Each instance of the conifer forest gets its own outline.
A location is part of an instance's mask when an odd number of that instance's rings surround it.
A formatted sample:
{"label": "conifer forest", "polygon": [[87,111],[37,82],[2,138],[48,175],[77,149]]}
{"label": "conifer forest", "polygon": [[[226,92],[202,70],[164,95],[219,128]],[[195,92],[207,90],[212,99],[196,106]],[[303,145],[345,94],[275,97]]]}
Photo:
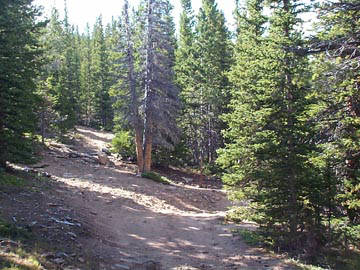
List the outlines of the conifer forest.
{"label": "conifer forest", "polygon": [[[112,151],[135,164],[139,175],[151,175],[156,167],[192,168],[202,174],[220,179],[230,199],[240,203],[232,213],[235,221],[250,221],[257,224],[256,237],[270,250],[322,266],[327,263],[325,254],[339,254],[360,251],[360,0],[227,0],[237,3],[233,14],[237,29],[230,30],[223,12],[214,0],[201,0],[201,8],[195,13],[191,0],[179,0],[182,8],[180,18],[173,17],[173,0],[141,0],[137,7],[127,0],[110,23],[104,24],[102,16],[82,31],[69,20],[67,6],[64,12],[53,9],[49,18],[42,17],[42,8],[35,5],[33,0],[0,0],[0,175],[8,172],[10,164],[23,163],[34,158],[38,146],[50,139],[59,139],[80,126],[113,133]],[[313,16],[311,29],[304,30],[304,13]]]}

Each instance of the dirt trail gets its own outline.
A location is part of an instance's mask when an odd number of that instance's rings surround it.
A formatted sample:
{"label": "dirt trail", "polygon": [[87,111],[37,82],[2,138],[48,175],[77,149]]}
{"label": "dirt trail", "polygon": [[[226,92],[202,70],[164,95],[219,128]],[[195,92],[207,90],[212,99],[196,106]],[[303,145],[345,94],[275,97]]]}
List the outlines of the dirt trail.
{"label": "dirt trail", "polygon": [[[67,150],[62,145],[49,146],[49,151],[45,152],[42,163],[48,165],[45,170],[49,173],[61,184],[61,188],[57,191],[60,196],[80,214],[80,219],[86,222],[92,236],[82,241],[84,246],[91,249],[101,262],[99,269],[159,269],[157,268],[136,268],[134,265],[148,261],[153,261],[161,264],[161,269],[242,269],[246,270],[265,269],[279,270],[291,268],[278,258],[248,246],[232,234],[233,227],[252,227],[252,224],[228,225],[223,223],[223,217],[227,208],[230,204],[224,192],[219,190],[205,189],[183,185],[174,185],[168,186],[156,183],[136,176],[131,170],[131,166],[116,162],[114,166],[108,167],[85,161],[79,158],[66,158],[64,154]],[[91,153],[101,150],[112,140],[112,134],[93,130],[88,128],[78,127],[75,143],[70,149],[83,153]]]}

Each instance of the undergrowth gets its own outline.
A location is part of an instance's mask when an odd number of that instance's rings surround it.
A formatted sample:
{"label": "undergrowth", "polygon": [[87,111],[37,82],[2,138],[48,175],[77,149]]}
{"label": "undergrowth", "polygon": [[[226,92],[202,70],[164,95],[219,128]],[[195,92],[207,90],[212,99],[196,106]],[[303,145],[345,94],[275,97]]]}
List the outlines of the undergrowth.
{"label": "undergrowth", "polygon": [[26,182],[23,178],[17,176],[9,173],[4,172],[0,172],[0,186],[10,186],[21,187],[25,186]]}
{"label": "undergrowth", "polygon": [[39,260],[37,259],[38,255],[34,252],[30,252],[26,251],[23,247],[23,242],[30,241],[34,236],[26,230],[4,221],[5,220],[0,219],[0,269],[5,270],[37,270],[44,269],[41,264]]}
{"label": "undergrowth", "polygon": [[3,238],[9,238],[18,240],[19,239],[30,239],[30,233],[24,229],[19,227],[17,227],[14,225],[6,222],[0,219],[0,237]]}
{"label": "undergrowth", "polygon": [[171,183],[171,181],[167,178],[157,173],[153,172],[145,172],[147,173],[143,173],[140,175],[144,178],[150,179],[156,182],[161,183],[166,185],[170,185]]}
{"label": "undergrowth", "polygon": [[262,246],[264,242],[265,239],[264,238],[261,234],[256,231],[253,231],[245,229],[237,229],[232,231],[233,235],[239,235],[246,244],[253,246]]}
{"label": "undergrowth", "polygon": [[[300,257],[287,260],[287,262],[295,267],[299,270],[354,270],[360,269],[360,251],[355,249],[350,250],[346,249],[342,250],[338,249],[332,249],[328,248],[327,250],[319,250],[319,251],[314,261],[309,262],[309,261]],[[232,231],[233,235],[238,235],[246,243],[251,246],[260,247],[271,249],[273,245],[271,238],[266,237],[266,233],[259,230],[236,229]],[[249,212],[244,209],[247,207],[240,207],[232,211],[226,217],[226,221],[231,221],[236,223],[240,223],[246,220],[256,220],[256,217],[253,218],[249,217]]]}

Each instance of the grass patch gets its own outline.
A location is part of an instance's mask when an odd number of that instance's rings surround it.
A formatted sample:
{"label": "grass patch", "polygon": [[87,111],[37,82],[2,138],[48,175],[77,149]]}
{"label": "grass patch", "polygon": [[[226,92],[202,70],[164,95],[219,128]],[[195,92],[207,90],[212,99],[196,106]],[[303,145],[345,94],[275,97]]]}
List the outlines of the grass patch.
{"label": "grass patch", "polygon": [[140,175],[144,178],[150,179],[154,181],[162,184],[169,185],[171,184],[171,181],[167,178],[157,173],[153,172],[146,172],[148,173],[143,173]]}
{"label": "grass patch", "polygon": [[299,270],[327,270],[330,268],[324,268],[317,266],[305,264],[297,260],[291,259],[289,260],[287,260],[287,262],[295,267]]}
{"label": "grass patch", "polygon": [[3,172],[0,172],[0,186],[10,186],[19,187],[23,187],[26,185],[26,181],[22,178],[15,175]]}
{"label": "grass patch", "polygon": [[263,245],[265,241],[264,237],[258,232],[245,229],[237,229],[232,231],[233,235],[237,235],[241,236],[242,240],[249,245],[254,246],[263,246]]}
{"label": "grass patch", "polygon": [[3,238],[20,239],[30,239],[30,233],[26,230],[22,228],[16,227],[15,225],[7,223],[0,219],[0,237]]}
{"label": "grass patch", "polygon": [[44,269],[38,259],[33,255],[27,252],[21,248],[18,248],[10,252],[2,252],[0,249],[0,269],[5,270],[42,270]]}
{"label": "grass patch", "polygon": [[225,220],[229,222],[233,222],[238,223],[249,221],[258,223],[261,218],[261,216],[254,211],[254,207],[250,204],[249,205],[233,207],[226,215]]}
{"label": "grass patch", "polygon": [[31,239],[31,234],[26,230],[4,221],[0,219],[0,242],[4,242],[5,245],[0,246],[0,269],[5,270],[37,270],[44,269],[41,265],[36,256],[25,251],[22,247],[22,241],[26,241]]}

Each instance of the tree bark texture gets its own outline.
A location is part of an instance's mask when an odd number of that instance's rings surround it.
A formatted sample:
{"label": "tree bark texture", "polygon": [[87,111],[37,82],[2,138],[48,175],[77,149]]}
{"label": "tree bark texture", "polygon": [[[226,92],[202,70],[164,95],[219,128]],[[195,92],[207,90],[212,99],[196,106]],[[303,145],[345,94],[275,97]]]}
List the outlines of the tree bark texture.
{"label": "tree bark texture", "polygon": [[135,139],[136,147],[137,159],[138,171],[140,174],[143,170],[144,163],[143,146],[143,142],[142,129],[140,128],[136,128],[135,131]]}

